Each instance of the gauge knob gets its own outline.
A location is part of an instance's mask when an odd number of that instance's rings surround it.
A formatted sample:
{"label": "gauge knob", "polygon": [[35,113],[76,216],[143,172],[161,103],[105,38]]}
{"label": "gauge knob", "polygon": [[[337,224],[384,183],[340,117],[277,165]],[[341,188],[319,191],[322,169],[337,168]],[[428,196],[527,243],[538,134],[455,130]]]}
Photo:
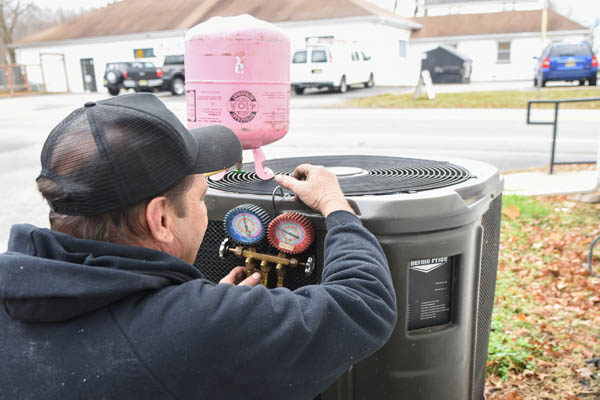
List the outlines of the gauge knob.
{"label": "gauge knob", "polygon": [[285,253],[292,254],[298,254],[306,251],[313,241],[315,233],[314,226],[308,218],[298,213],[292,212],[286,212],[275,218],[268,226],[268,239],[272,246]]}
{"label": "gauge knob", "polygon": [[261,241],[265,236],[266,232],[266,228],[270,220],[269,214],[262,208],[252,204],[243,204],[231,210],[225,215],[224,222],[224,228],[227,235],[236,243],[242,245],[252,245]]}

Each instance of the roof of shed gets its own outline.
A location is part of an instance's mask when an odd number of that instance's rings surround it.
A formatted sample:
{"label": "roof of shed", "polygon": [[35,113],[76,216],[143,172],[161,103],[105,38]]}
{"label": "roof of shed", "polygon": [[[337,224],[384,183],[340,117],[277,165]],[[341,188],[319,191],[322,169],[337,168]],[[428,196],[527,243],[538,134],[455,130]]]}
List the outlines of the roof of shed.
{"label": "roof of shed", "polygon": [[[531,11],[513,11],[471,14],[458,14],[439,16],[430,16],[414,18],[411,19],[424,27],[412,33],[411,39],[431,38],[436,37],[459,36],[494,34],[505,34],[527,32],[541,32],[542,10],[533,10]],[[549,9],[548,14],[548,31],[588,30],[587,28]]]}
{"label": "roof of shed", "polygon": [[249,14],[259,19],[274,23],[281,22],[344,18],[348,17],[379,16],[409,25],[416,25],[409,19],[403,18],[363,0],[329,0],[325,1],[313,0],[281,0],[269,2],[262,0],[232,0],[228,1],[210,0],[170,0],[166,8],[164,0],[123,0],[46,29],[20,40],[18,44],[107,36],[174,30],[186,30],[214,16],[234,16],[242,14]]}

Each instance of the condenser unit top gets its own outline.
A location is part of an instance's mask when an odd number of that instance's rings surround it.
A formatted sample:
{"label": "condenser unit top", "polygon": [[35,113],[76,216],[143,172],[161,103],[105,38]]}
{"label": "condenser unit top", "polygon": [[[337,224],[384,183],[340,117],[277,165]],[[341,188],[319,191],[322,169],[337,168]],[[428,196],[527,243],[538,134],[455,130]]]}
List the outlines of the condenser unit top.
{"label": "condenser unit top", "polygon": [[[324,166],[336,173],[342,189],[348,200],[366,226],[374,233],[418,232],[451,228],[477,220],[488,207],[490,202],[502,192],[502,179],[497,168],[485,163],[468,160],[440,160],[379,156],[349,155],[345,156],[320,156],[277,159],[268,161],[267,166],[278,174],[290,174],[299,165],[305,163]],[[273,180],[263,181],[253,172],[236,172],[230,171],[219,181],[208,180],[210,189],[206,200],[213,215],[208,215],[214,219],[221,219],[227,211],[242,199],[246,202],[259,204],[274,212],[293,210],[318,217],[314,212],[298,202],[288,190],[276,190],[278,184]],[[253,163],[247,163],[242,165],[242,171],[253,171]]]}
{"label": "condenser unit top", "polygon": [[[472,177],[468,170],[458,165],[440,161],[407,158],[376,156],[321,156],[315,157],[290,158],[271,160],[267,165],[275,172],[281,174],[290,174],[299,164],[306,163],[324,166],[336,173],[345,196],[381,195],[399,193],[412,193],[454,185],[468,180]],[[210,188],[231,192],[262,195],[270,195],[278,184],[274,180],[264,181],[260,180],[255,172],[230,172],[222,179],[218,181],[209,181]],[[244,164],[242,170],[252,170],[252,164]]]}

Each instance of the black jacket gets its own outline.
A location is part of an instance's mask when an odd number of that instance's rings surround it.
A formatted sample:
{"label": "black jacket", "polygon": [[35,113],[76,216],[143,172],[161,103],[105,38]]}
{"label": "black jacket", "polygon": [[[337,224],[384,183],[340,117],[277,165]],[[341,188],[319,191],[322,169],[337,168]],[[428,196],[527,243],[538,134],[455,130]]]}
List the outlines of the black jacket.
{"label": "black jacket", "polygon": [[379,349],[390,336],[396,320],[396,301],[385,257],[376,239],[348,212],[335,212],[328,216],[324,270],[321,284],[304,287],[294,290],[213,284],[192,266],[165,253],[145,248],[85,240],[29,225],[17,225],[12,228],[8,251],[0,256],[0,296],[4,307],[0,309],[0,399],[311,399],[330,385],[349,367]]}

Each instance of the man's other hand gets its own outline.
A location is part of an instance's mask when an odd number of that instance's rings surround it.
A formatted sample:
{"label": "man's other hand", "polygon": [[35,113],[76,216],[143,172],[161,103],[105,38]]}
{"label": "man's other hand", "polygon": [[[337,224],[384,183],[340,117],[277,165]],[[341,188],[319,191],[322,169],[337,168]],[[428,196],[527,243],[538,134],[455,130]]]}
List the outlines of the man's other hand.
{"label": "man's other hand", "polygon": [[354,213],[344,196],[336,176],[331,172],[322,166],[315,166],[308,164],[302,164],[295,169],[291,176],[283,175],[279,175],[275,176],[275,181],[280,185],[288,189],[293,191],[300,200],[309,207],[321,213],[326,217],[329,213],[339,210],[345,210]]}
{"label": "man's other hand", "polygon": [[239,266],[231,270],[228,275],[223,278],[219,281],[219,284],[243,285],[244,286],[255,286],[260,283],[261,279],[261,274],[258,272],[254,272],[251,276],[247,276],[246,268]]}

